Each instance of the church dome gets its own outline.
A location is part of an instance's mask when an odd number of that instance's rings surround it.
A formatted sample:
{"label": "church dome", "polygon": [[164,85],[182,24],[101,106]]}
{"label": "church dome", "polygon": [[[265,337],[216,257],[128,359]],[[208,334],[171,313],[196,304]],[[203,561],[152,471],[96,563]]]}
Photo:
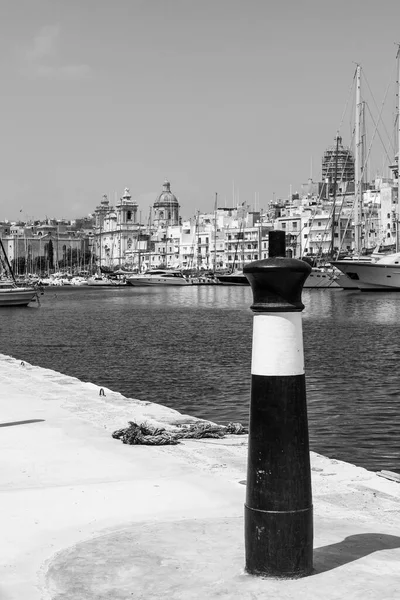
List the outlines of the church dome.
{"label": "church dome", "polygon": [[163,190],[159,196],[157,198],[155,202],[155,205],[160,204],[167,204],[169,205],[174,204],[178,204],[178,201],[175,195],[171,192],[170,187],[170,182],[166,179],[163,185]]}

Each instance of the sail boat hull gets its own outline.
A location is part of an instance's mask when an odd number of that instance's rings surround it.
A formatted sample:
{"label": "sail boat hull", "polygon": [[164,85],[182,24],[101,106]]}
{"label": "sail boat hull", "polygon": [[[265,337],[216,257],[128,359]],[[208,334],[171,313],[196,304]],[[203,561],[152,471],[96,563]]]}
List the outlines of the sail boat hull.
{"label": "sail boat hull", "polygon": [[237,286],[250,285],[248,280],[246,276],[241,272],[237,272],[239,273],[235,273],[216,275],[218,282],[224,285],[235,285]]}
{"label": "sail boat hull", "polygon": [[32,302],[36,300],[37,296],[37,291],[33,288],[28,287],[24,288],[19,288],[12,284],[5,286],[0,286],[0,307],[21,306],[28,306]]}

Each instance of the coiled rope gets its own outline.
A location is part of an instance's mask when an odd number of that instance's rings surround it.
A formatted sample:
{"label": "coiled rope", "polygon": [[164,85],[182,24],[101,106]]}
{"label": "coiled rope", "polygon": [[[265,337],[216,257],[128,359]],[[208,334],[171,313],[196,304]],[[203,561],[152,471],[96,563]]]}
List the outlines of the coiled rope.
{"label": "coiled rope", "polygon": [[138,424],[129,420],[129,427],[114,431],[112,435],[113,439],[120,439],[124,444],[135,445],[177,445],[181,439],[221,438],[229,434],[242,435],[248,433],[247,429],[239,423],[230,423],[226,426],[218,425],[206,422],[195,423],[188,426],[183,426],[177,431],[171,431],[161,427],[154,427],[146,423]]}

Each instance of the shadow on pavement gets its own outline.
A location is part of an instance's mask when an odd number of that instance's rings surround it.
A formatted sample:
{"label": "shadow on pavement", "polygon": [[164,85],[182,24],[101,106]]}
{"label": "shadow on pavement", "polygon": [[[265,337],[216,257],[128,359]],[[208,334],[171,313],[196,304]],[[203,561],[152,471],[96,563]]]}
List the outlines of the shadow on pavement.
{"label": "shadow on pavement", "polygon": [[340,542],[327,546],[315,549],[314,552],[314,576],[331,570],[357,560],[378,551],[392,549],[400,548],[400,537],[385,534],[367,533],[349,536]]}
{"label": "shadow on pavement", "polygon": [[0,427],[7,427],[25,424],[27,424],[39,422],[43,422],[46,420],[42,419],[30,419],[32,420],[13,421],[15,422],[0,423]]}

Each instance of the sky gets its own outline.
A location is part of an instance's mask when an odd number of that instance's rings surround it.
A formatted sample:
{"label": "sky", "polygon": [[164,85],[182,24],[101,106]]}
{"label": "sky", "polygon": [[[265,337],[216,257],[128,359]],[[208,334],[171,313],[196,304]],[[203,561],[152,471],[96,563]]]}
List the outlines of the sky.
{"label": "sky", "polygon": [[[254,209],[266,208],[271,200],[290,196],[311,176],[317,181],[321,175],[321,156],[340,130],[345,145],[350,145],[353,118],[352,89],[356,62],[361,64],[375,108],[375,120],[386,92],[385,117],[389,136],[395,110],[396,42],[400,42],[400,2],[394,0],[153,0],[1,0],[0,9],[0,220],[84,217],[93,211],[106,193],[114,205],[127,186],[139,205],[138,212],[142,222],[147,222],[149,210],[167,177],[185,218],[214,208],[216,193],[219,207],[247,203]],[[385,152],[382,144],[369,171],[384,171]]]}

